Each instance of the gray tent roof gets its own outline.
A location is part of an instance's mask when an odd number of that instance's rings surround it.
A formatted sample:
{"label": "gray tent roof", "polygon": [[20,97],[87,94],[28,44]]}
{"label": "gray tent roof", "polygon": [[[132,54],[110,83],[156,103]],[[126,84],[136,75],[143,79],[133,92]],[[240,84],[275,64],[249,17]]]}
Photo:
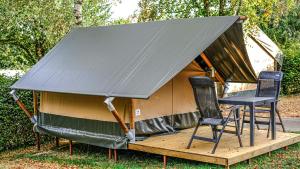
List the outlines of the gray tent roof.
{"label": "gray tent roof", "polygon": [[193,60],[227,30],[238,20],[239,16],[232,16],[228,17],[214,17],[190,19],[184,19],[155,22],[99,27],[75,28],[68,34],[27,73],[12,86],[11,88],[32,90],[82,94],[140,98],[147,98],[173,77]]}

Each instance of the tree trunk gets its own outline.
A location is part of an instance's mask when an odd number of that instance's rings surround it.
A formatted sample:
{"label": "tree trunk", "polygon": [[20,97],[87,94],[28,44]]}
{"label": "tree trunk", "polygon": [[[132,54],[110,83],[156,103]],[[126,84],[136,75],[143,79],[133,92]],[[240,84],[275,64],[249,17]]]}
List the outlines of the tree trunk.
{"label": "tree trunk", "polygon": [[240,9],[242,5],[242,0],[239,0],[239,2],[235,12],[234,15],[239,15]]}
{"label": "tree trunk", "polygon": [[82,16],[82,6],[83,0],[74,0],[74,11],[75,21],[75,25],[80,26],[82,25],[82,19],[83,21]]}
{"label": "tree trunk", "polygon": [[219,16],[224,16],[224,8],[225,2],[224,4],[225,0],[219,0]]}
{"label": "tree trunk", "polygon": [[204,16],[209,16],[210,14],[209,5],[210,7],[209,0],[204,0]]}

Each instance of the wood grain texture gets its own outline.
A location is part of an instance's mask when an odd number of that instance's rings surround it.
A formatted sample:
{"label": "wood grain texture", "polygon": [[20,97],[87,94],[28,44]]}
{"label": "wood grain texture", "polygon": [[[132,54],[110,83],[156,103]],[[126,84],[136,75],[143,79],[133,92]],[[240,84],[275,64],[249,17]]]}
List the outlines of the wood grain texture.
{"label": "wood grain texture", "polygon": [[[213,143],[206,142],[202,141],[194,140],[190,149],[185,149],[192,134],[193,129],[186,129],[174,134],[167,135],[153,136],[143,141],[138,141],[135,143],[129,144],[128,149],[163,155],[198,161],[205,162],[222,165],[226,166],[234,164],[254,157],[295,143],[300,142],[300,134],[290,133],[277,132],[277,140],[266,139],[267,131],[265,130],[256,130],[255,135],[255,147],[250,147],[249,129],[245,129],[242,136],[242,140],[244,147],[239,147],[238,139],[235,135],[231,134],[224,134],[221,139],[220,143],[217,149],[215,155],[210,153],[213,147]],[[201,127],[198,131],[198,135],[209,137],[211,136],[211,132],[210,128],[206,127]],[[226,128],[230,130],[230,127]]]}

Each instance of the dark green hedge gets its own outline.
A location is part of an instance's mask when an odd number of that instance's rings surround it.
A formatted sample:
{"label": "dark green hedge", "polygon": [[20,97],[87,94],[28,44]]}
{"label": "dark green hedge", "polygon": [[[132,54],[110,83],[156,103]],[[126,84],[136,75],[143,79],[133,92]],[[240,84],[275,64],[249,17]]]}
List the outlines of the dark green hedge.
{"label": "dark green hedge", "polygon": [[285,49],[283,49],[285,56],[283,64],[282,70],[284,73],[284,75],[282,85],[282,94],[287,95],[295,94],[299,94],[300,92],[300,43],[296,41],[297,42],[289,43],[291,44],[285,46]]}
{"label": "dark green hedge", "polygon": [[[18,78],[10,78],[0,75],[0,133],[0,151],[1,151],[18,147],[21,147],[29,145],[34,145],[35,139],[33,132],[33,126],[32,124],[23,111],[19,109],[17,105],[9,94],[10,90],[9,88],[11,84],[13,84]],[[31,112],[32,110],[32,92],[28,91],[17,92],[23,102],[28,107]]]}

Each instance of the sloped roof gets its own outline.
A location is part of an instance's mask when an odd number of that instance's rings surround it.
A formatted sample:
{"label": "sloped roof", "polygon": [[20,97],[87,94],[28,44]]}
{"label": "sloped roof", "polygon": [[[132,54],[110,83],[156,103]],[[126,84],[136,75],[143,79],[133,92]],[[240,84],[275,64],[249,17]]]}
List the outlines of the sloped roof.
{"label": "sloped roof", "polygon": [[68,34],[27,73],[12,86],[11,88],[32,90],[82,94],[140,98],[147,98],[173,77],[193,60],[227,30],[238,20],[239,16],[229,16],[225,17],[214,17],[190,19],[183,19],[133,24],[98,27],[75,28]]}
{"label": "sloped roof", "polygon": [[283,61],[283,53],[280,49],[259,27],[255,27],[256,31],[253,32],[249,35],[262,49],[271,57],[279,64],[282,65]]}

